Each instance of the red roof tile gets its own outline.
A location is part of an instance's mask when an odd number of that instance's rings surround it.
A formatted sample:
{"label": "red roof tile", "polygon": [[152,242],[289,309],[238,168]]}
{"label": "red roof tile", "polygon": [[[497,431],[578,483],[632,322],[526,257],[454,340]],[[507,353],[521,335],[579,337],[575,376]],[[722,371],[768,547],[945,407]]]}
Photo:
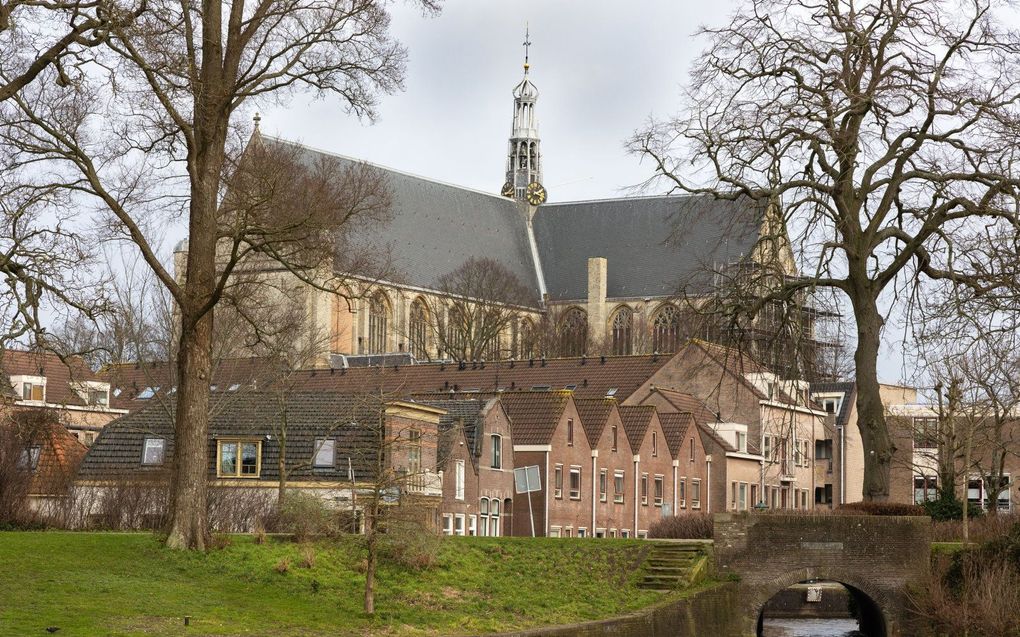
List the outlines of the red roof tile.
{"label": "red roof tile", "polygon": [[613,398],[592,398],[590,399],[575,399],[575,405],[579,415],[582,426],[592,448],[597,447],[610,415],[618,402]]}
{"label": "red roof tile", "polygon": [[651,405],[621,405],[619,410],[623,424],[632,452],[635,454],[639,453],[640,447],[652,419],[656,412],[656,408]]}

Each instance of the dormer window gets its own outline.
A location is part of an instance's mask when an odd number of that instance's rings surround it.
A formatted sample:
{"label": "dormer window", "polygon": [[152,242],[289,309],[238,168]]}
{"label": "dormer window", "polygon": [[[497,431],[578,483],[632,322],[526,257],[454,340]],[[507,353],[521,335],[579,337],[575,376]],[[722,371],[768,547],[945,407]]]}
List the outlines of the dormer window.
{"label": "dormer window", "polygon": [[22,396],[23,400],[37,401],[41,402],[45,401],[45,383],[27,382],[22,383]]}
{"label": "dormer window", "polygon": [[109,391],[105,389],[90,388],[88,391],[88,403],[91,405],[106,407],[109,402]]}

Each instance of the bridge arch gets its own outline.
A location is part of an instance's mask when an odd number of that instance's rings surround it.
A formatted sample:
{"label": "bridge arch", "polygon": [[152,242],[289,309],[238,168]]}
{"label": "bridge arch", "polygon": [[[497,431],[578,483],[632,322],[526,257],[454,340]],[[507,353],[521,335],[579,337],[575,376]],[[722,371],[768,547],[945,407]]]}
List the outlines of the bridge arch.
{"label": "bridge arch", "polygon": [[759,513],[715,514],[715,565],[718,576],[731,576],[740,582],[741,615],[750,635],[756,634],[764,605],[782,590],[805,581],[831,581],[844,585],[862,607],[861,632],[870,637],[903,637],[909,635],[913,617],[909,610],[908,587],[925,585],[930,567],[931,520],[926,517],[896,517]]}
{"label": "bridge arch", "polygon": [[761,637],[765,607],[768,602],[785,590],[798,584],[815,582],[824,583],[836,583],[845,587],[854,601],[859,614],[860,631],[867,637],[889,637],[890,618],[886,609],[891,605],[883,592],[876,588],[873,582],[861,579],[859,574],[849,573],[843,569],[835,568],[817,572],[812,569],[799,569],[779,575],[770,585],[756,587],[750,600],[751,611],[756,618],[756,634]]}

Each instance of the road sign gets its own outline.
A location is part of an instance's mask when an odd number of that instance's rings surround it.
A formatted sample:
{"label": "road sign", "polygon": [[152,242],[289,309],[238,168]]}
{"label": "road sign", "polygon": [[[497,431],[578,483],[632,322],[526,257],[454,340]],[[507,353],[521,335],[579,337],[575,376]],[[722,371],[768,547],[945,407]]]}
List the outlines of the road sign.
{"label": "road sign", "polygon": [[517,494],[534,492],[541,490],[541,481],[539,472],[539,468],[536,464],[531,466],[520,467],[514,469],[515,488]]}

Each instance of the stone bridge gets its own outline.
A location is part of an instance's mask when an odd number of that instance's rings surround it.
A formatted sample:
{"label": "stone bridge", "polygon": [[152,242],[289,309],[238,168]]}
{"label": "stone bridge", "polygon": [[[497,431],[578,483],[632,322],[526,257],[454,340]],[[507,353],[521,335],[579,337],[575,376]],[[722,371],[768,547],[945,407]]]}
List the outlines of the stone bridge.
{"label": "stone bridge", "polygon": [[850,592],[860,613],[861,632],[870,637],[906,637],[912,634],[907,589],[925,586],[930,567],[930,520],[926,517],[889,517],[873,516],[746,514],[716,514],[714,552],[717,577],[735,576],[740,591],[737,611],[742,618],[742,636],[759,634],[762,610],[768,600],[791,585],[808,581],[831,581],[843,584]]}

